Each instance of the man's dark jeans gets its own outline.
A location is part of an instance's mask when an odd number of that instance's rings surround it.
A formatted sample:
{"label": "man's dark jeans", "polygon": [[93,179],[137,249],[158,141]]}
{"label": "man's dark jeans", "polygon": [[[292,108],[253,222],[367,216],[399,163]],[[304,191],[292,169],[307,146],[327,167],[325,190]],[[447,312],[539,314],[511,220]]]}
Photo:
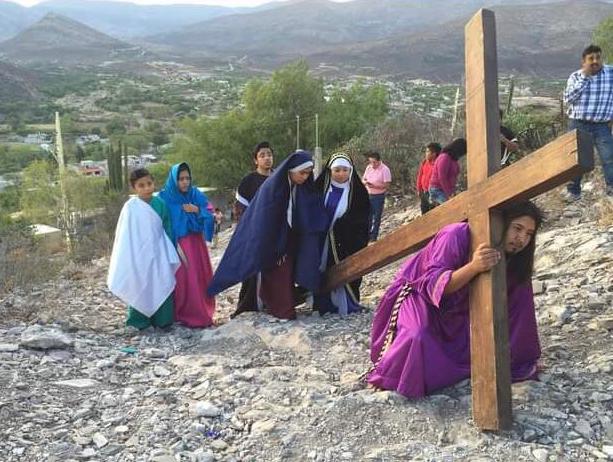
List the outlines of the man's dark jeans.
{"label": "man's dark jeans", "polygon": [[374,195],[369,195],[370,203],[369,230],[369,239],[372,241],[376,241],[378,237],[380,226],[381,219],[384,207],[385,198],[385,194],[372,194]]}
{"label": "man's dark jeans", "polygon": [[[610,125],[606,123],[592,123],[575,119],[569,119],[569,130],[579,129],[587,132],[592,135],[594,144],[601,159],[605,181],[608,195],[613,193],[613,137]],[[567,185],[568,192],[575,196],[579,196],[581,192],[581,176],[575,178],[572,182]]]}

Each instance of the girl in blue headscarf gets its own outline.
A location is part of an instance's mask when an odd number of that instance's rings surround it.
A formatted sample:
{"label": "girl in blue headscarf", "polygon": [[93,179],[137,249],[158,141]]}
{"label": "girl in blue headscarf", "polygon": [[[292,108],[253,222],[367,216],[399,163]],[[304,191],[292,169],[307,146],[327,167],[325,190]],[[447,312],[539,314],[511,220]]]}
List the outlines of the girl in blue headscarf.
{"label": "girl in blue headscarf", "polygon": [[208,198],[192,184],[191,172],[187,163],[180,163],[172,166],[164,188],[158,196],[165,201],[170,213],[174,240],[181,260],[181,265],[176,273],[176,283],[174,296],[175,320],[189,327],[207,327],[213,324],[213,317],[215,309],[215,299],[205,293],[212,278],[213,272],[205,239],[210,242],[213,235],[214,219],[208,208]]}
{"label": "girl in blue headscarf", "polygon": [[327,228],[327,219],[321,195],[315,188],[313,182],[313,161],[309,152],[297,151],[290,155],[260,187],[240,220],[209,287],[209,294],[214,295],[248,278],[258,275],[257,306],[241,307],[241,311],[265,309],[277,318],[295,319],[295,290],[296,284],[314,293],[319,290],[321,275],[319,270],[321,241]]}

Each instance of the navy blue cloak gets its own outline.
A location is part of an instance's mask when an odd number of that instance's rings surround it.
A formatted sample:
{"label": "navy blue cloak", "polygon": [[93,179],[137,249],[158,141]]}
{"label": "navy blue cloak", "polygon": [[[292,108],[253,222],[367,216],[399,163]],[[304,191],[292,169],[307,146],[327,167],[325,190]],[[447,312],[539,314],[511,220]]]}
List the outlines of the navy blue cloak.
{"label": "navy blue cloak", "polygon": [[[304,184],[290,186],[289,170],[303,164],[312,159],[311,154],[305,151],[296,151],[288,156],[267,180],[261,186],[241,218],[210,284],[207,293],[212,296],[263,271],[273,268],[286,253],[289,231],[295,235],[298,243],[298,249],[295,256],[294,283],[316,293],[321,285],[321,274],[319,270],[321,245],[327,230],[327,218],[321,193],[315,188],[312,173]],[[291,195],[293,198],[292,223],[291,230],[288,223],[287,211]]]}

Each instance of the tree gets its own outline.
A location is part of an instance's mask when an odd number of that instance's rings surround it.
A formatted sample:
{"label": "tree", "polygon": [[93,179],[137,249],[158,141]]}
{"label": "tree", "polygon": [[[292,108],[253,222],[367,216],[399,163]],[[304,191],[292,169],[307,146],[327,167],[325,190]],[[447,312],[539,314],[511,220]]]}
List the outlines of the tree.
{"label": "tree", "polygon": [[274,148],[277,163],[296,148],[296,116],[300,115],[300,148],[313,149],[315,142],[315,114],[322,116],[326,130],[324,147],[332,149],[348,141],[382,120],[388,113],[387,92],[384,87],[376,86],[369,88],[359,85],[348,90],[337,90],[335,98],[326,104],[323,81],[310,75],[306,61],[297,61],[277,70],[268,81],[256,79],[248,83],[242,98],[242,107],[226,113],[217,118],[185,119],[180,126],[182,134],[172,141],[174,145],[170,152],[170,159],[175,162],[189,162],[196,184],[221,187],[235,187],[241,177],[253,167],[250,151],[257,142],[267,139]]}
{"label": "tree", "polygon": [[296,115],[300,116],[301,148],[314,148],[314,128],[315,114],[321,114],[325,105],[323,80],[310,76],[308,65],[305,60],[299,60],[275,71],[268,82],[257,80],[248,83],[242,101],[245,108],[245,115],[252,121],[254,130],[259,134],[258,139],[266,139],[272,143],[278,158],[284,156],[295,149],[296,143]]}
{"label": "tree", "polygon": [[10,126],[11,130],[18,133],[22,133],[26,130],[26,126],[21,114],[15,112],[8,115],[6,119],[7,124]]}
{"label": "tree", "polygon": [[228,113],[218,119],[208,118],[202,118],[195,121],[188,119],[182,122],[183,136],[178,137],[171,152],[170,159],[174,162],[188,162],[191,168],[195,183],[200,186],[205,185],[223,187],[235,187],[242,176],[252,168],[250,151],[257,141],[253,141],[255,131],[248,117],[241,111],[236,110]]}
{"label": "tree", "polygon": [[65,114],[60,117],[60,121],[62,133],[64,152],[65,158],[67,162],[74,161],[79,161],[78,157],[77,146],[75,142],[76,138],[79,134],[77,125],[73,118],[70,114]]}
{"label": "tree", "polygon": [[168,134],[164,132],[164,128],[160,122],[155,121],[147,124],[145,128],[148,133],[152,143],[157,148],[170,142]]}
{"label": "tree", "polygon": [[81,145],[77,145],[76,147],[75,154],[75,158],[78,163],[79,163],[85,159],[85,154],[84,150]]}
{"label": "tree", "polygon": [[9,214],[15,212],[19,210],[20,198],[20,189],[16,186],[8,186],[0,192],[0,210],[1,210],[0,214]]}
{"label": "tree", "polygon": [[159,190],[163,188],[165,184],[171,165],[165,162],[160,162],[149,165],[147,168],[153,178],[155,185],[156,189]]}
{"label": "tree", "polygon": [[106,179],[98,177],[90,177],[82,175],[69,175],[66,180],[66,184],[67,196],[71,211],[81,214],[88,211],[105,206],[106,198],[104,192],[106,184]]}
{"label": "tree", "polygon": [[389,111],[388,102],[389,98],[386,88],[381,85],[377,85],[370,87],[365,87],[361,82],[347,89],[338,88],[334,90],[325,108],[321,122],[321,145],[328,150],[334,150],[354,137],[362,134],[385,119]]}
{"label": "tree", "polygon": [[108,181],[108,186],[109,190],[118,192],[123,190],[122,162],[121,143],[117,149],[115,149],[112,144],[108,146],[107,155]]}
{"label": "tree", "polygon": [[105,129],[108,136],[114,136],[123,135],[127,133],[127,129],[125,124],[123,120],[119,117],[115,117],[105,125]]}
{"label": "tree", "polygon": [[34,223],[39,222],[56,225],[56,220],[59,215],[60,203],[60,194],[58,180],[58,172],[55,164],[45,161],[40,160],[33,162],[23,170],[20,201],[21,205],[21,209],[25,217]]}
{"label": "tree", "polygon": [[599,23],[593,33],[593,42],[602,48],[604,57],[607,63],[613,63],[613,14]]}

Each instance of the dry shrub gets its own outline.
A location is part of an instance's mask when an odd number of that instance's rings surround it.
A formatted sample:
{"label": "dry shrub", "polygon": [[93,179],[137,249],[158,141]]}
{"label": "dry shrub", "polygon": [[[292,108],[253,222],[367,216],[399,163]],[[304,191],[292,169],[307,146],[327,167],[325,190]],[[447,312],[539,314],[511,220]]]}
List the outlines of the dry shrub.
{"label": "dry shrub", "polygon": [[54,277],[65,262],[64,255],[56,252],[35,239],[27,225],[18,224],[3,228],[0,234],[0,293],[11,291],[17,288],[26,288]]}
{"label": "dry shrub", "polygon": [[604,199],[600,202],[599,213],[599,217],[598,222],[600,226],[608,228],[613,226],[613,200],[609,199]]}

